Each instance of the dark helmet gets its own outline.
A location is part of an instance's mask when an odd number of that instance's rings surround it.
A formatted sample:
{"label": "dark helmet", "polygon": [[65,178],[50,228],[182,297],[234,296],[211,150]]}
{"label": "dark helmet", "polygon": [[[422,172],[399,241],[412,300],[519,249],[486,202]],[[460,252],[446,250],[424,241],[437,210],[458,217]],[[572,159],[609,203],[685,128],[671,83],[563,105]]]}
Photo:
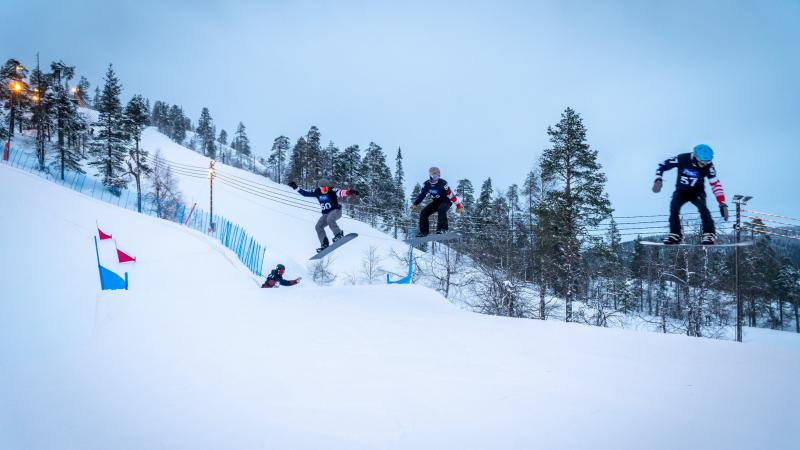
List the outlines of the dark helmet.
{"label": "dark helmet", "polygon": [[278,264],[276,267],[276,269],[280,271],[281,270],[285,270],[285,266],[282,264]]}
{"label": "dark helmet", "polygon": [[318,185],[320,187],[330,187],[331,185],[330,180],[326,178],[323,178],[319,180]]}

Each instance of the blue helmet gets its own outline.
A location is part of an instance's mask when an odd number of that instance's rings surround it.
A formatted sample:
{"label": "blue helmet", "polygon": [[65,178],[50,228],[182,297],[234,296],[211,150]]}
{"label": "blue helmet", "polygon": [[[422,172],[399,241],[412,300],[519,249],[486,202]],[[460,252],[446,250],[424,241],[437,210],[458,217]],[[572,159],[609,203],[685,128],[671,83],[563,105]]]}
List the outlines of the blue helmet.
{"label": "blue helmet", "polygon": [[698,144],[693,149],[693,155],[695,159],[701,162],[707,163],[713,160],[714,153],[711,147],[705,144]]}

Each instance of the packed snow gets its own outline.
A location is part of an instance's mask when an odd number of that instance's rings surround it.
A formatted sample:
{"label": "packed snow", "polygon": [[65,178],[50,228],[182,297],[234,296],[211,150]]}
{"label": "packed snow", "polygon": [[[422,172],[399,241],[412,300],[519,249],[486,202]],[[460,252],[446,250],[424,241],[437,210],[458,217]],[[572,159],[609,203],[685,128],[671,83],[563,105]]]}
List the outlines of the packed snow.
{"label": "packed snow", "polygon": [[[296,287],[266,290],[219,242],[181,226],[111,206],[0,163],[1,283],[0,318],[0,448],[7,449],[320,449],[651,448],[793,449],[798,445],[792,431],[800,416],[792,404],[800,395],[800,342],[795,334],[760,331],[746,344],[721,341],[473,314],[454,307],[434,291],[423,287],[390,285],[314,287],[305,282]],[[110,241],[100,242],[102,264],[118,273],[129,272],[130,291],[100,292],[94,249],[95,220],[138,262],[118,265]],[[265,242],[288,265],[289,279],[302,270],[304,230],[282,229],[277,213],[262,218],[264,227],[302,240],[294,246],[277,238]],[[364,224],[350,223],[346,228],[368,230]],[[257,225],[256,213],[241,219]]]}

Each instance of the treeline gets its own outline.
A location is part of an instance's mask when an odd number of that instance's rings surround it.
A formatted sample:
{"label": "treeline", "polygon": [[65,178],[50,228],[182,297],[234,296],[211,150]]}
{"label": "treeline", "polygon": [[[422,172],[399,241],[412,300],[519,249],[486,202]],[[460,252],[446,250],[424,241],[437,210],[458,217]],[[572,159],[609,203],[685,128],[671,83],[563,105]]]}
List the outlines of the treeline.
{"label": "treeline", "polygon": [[[624,243],[605,190],[606,177],[587,139],[587,130],[579,114],[567,107],[558,123],[546,129],[552,146],[544,150],[522,184],[498,189],[490,177],[482,181],[478,190],[469,178],[457,179],[454,188],[464,206],[464,214],[451,217],[451,229],[460,231],[465,238],[449,246],[426,247],[436,253],[433,264],[423,263],[416,274],[448,297],[456,287],[466,294],[475,310],[489,314],[546,319],[557,318],[603,326],[621,325],[632,319],[652,322],[655,329],[698,336],[718,336],[735,322],[734,283],[734,259],[731,250],[646,247],[639,241]],[[419,183],[405,196],[402,152],[398,148],[393,174],[381,146],[372,142],[364,152],[355,144],[342,150],[331,141],[323,147],[319,130],[313,126],[305,136],[298,137],[293,146],[285,135],[275,139],[270,156],[265,161],[269,176],[281,184],[291,180],[312,188],[323,177],[340,186],[355,187],[366,194],[347,203],[346,212],[379,228],[404,237],[415,228],[419,215],[409,213],[407,205],[421,190]],[[745,303],[746,325],[800,330],[800,282],[797,258],[800,252],[782,239],[753,231],[756,245],[740,249],[740,292]],[[757,231],[758,223],[751,220],[745,228]],[[686,225],[688,240],[693,227]]]}
{"label": "treeline", "polygon": [[223,163],[259,172],[257,169],[244,123],[240,121],[230,143],[226,129],[220,129],[219,134],[208,107],[202,107],[196,128],[185,114],[182,107],[178,105],[171,105],[165,101],[154,101],[151,117],[151,124],[164,134],[177,143],[188,147],[210,158],[219,160]]}
{"label": "treeline", "polygon": [[89,115],[80,113],[78,108],[87,104],[88,81],[82,76],[76,87],[69,84],[75,75],[75,67],[60,61],[50,63],[49,70],[43,70],[39,63],[30,71],[14,58],[6,61],[0,70],[0,81],[3,87],[0,96],[4,111],[9,111],[9,126],[4,129],[4,136],[13,137],[14,131],[32,130],[40,171],[54,171],[64,180],[66,170],[84,173],[83,161],[97,169],[96,175],[102,178],[103,185],[116,195],[133,180],[137,189],[139,209],[142,203],[142,178],[152,172],[147,160],[148,154],[140,145],[142,131],[149,123],[149,102],[140,95],[134,95],[124,107],[120,99],[122,87],[110,64],[106,73],[102,89],[98,88],[92,104],[98,114],[93,121]]}
{"label": "treeline", "polygon": [[[121,96],[123,87],[112,66],[108,66],[102,85],[95,88],[94,98],[89,99],[90,83],[83,75],[74,86],[76,68],[61,61],[52,62],[47,69],[42,69],[39,63],[30,71],[18,59],[10,58],[0,68],[0,135],[4,140],[13,139],[13,135],[30,131],[34,140],[40,170],[54,173],[63,180],[67,171],[85,173],[84,164],[94,167],[104,186],[117,195],[132,183],[137,191],[139,212],[146,200],[151,200],[157,209],[167,215],[181,196],[170,169],[160,157],[156,162],[166,166],[156,168],[148,151],[141,147],[141,134],[147,126],[153,126],[179,144],[186,145],[211,158],[222,158],[223,162],[259,172],[252,155],[244,124],[240,122],[230,146],[224,128],[218,135],[208,109],[203,107],[196,129],[181,106],[155,100],[151,108],[150,100],[137,93],[124,105]],[[96,114],[81,112],[80,107],[93,108]]]}
{"label": "treeline", "polygon": [[327,179],[336,186],[359,189],[361,195],[348,200],[345,206],[346,212],[352,216],[391,233],[397,238],[410,227],[406,211],[407,202],[404,192],[404,176],[402,151],[399,147],[395,154],[394,175],[388,164],[387,156],[381,146],[372,142],[363,150],[357,145],[351,145],[342,149],[331,141],[323,147],[320,132],[316,126],[312,126],[306,135],[298,138],[293,145],[288,137],[280,136],[275,139],[268,158],[263,161],[267,168],[267,175],[277,182],[282,183],[293,181],[302,186],[315,187],[321,179]]}

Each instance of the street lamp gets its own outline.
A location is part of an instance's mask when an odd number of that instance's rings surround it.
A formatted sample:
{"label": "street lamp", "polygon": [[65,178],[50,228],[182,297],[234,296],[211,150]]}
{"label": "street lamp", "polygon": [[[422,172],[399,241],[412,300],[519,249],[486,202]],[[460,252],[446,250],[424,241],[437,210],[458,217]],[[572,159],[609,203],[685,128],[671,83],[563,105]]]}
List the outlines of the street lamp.
{"label": "street lamp", "polygon": [[215,176],[215,165],[216,161],[212,159],[210,162],[208,170],[210,186],[210,212],[209,233],[213,233],[215,230],[215,226],[213,216],[213,180]]}
{"label": "street lamp", "polygon": [[[7,162],[9,158],[10,146],[14,130],[15,106],[15,99],[22,91],[24,87],[23,83],[17,80],[13,80],[8,84],[11,92],[11,103],[9,124],[8,139],[5,145],[3,153],[3,160]],[[21,71],[21,67],[17,65],[17,71]]]}
{"label": "street lamp", "polygon": [[[739,245],[734,248],[735,256],[735,292],[737,313],[736,314],[736,342],[742,342],[743,336],[742,330],[743,312],[743,303],[740,291],[739,258]],[[733,196],[733,202],[736,206],[736,215],[734,227],[736,244],[740,243],[741,227],[741,212],[742,206],[748,204],[746,203],[754,197],[751,196],[737,195]]]}

